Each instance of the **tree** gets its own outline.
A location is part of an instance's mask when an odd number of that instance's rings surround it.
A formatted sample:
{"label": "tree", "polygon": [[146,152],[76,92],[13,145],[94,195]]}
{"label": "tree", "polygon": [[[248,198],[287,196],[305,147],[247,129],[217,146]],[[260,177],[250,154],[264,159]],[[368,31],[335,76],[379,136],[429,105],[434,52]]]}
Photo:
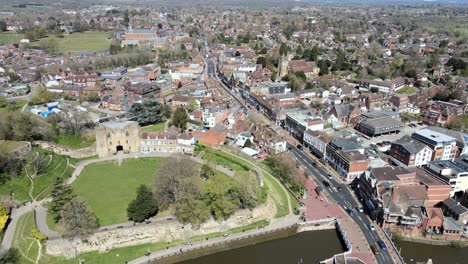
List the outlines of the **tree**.
{"label": "tree", "polygon": [[243,147],[248,148],[252,147],[252,143],[250,139],[247,139],[245,142]]}
{"label": "tree", "polygon": [[288,46],[284,43],[281,43],[280,49],[279,51],[280,55],[286,55],[290,50]]}
{"label": "tree", "polygon": [[192,98],[189,99],[187,106],[188,111],[191,112],[192,112],[197,109],[198,106],[197,103],[196,99],[192,97]]}
{"label": "tree", "polygon": [[240,51],[236,51],[235,53],[235,57],[240,57],[241,55]]}
{"label": "tree", "polygon": [[201,168],[200,174],[201,178],[206,180],[210,178],[215,175],[213,170],[210,165],[204,164],[203,164]]}
{"label": "tree", "polygon": [[7,252],[3,253],[0,253],[0,264],[16,264],[20,262],[20,253],[18,249],[14,248],[10,248]]}
{"label": "tree", "polygon": [[370,91],[373,93],[378,93],[379,92],[379,88],[375,87],[371,87]]}
{"label": "tree", "polygon": [[0,202],[0,232],[2,232],[5,227],[7,222],[9,218],[9,213],[5,207]]}
{"label": "tree", "polygon": [[177,86],[178,89],[182,88],[183,86],[182,82],[179,82]]}
{"label": "tree", "polygon": [[175,215],[180,222],[184,223],[188,223],[192,224],[192,226],[196,227],[201,225],[202,223],[210,218],[210,212],[206,204],[201,200],[194,200],[186,199],[176,204]]}
{"label": "tree", "polygon": [[61,212],[61,223],[63,224],[65,231],[64,235],[71,237],[83,237],[92,233],[99,225],[98,220],[96,216],[87,206],[85,202],[74,197],[71,201],[65,204]]}
{"label": "tree", "polygon": [[64,205],[68,203],[76,197],[76,196],[71,188],[68,184],[64,183],[62,179],[58,178],[57,177],[53,187],[51,195],[52,196],[52,200],[50,208],[50,212],[52,213],[54,221],[57,223],[61,220],[61,212],[64,207]]}
{"label": "tree", "polygon": [[30,100],[30,104],[35,105],[47,103],[51,102],[57,99],[58,99],[59,95],[58,94],[49,92],[46,87],[39,87],[35,94],[33,98]]}
{"label": "tree", "polygon": [[139,126],[144,126],[164,122],[164,114],[163,109],[160,103],[156,99],[150,98],[151,99],[144,100],[143,103],[137,103],[133,104],[129,111],[130,120],[136,121],[141,125]]}
{"label": "tree", "polygon": [[178,156],[174,158],[166,159],[161,162],[158,173],[155,180],[155,197],[161,207],[165,208],[171,204],[175,203],[176,204],[186,200],[192,200],[201,197],[202,193],[202,188],[201,179],[198,174],[198,170],[196,164],[192,161],[182,156]]}
{"label": "tree", "polygon": [[185,130],[186,128],[186,124],[188,120],[188,116],[186,111],[184,108],[180,107],[174,111],[174,112],[172,116],[171,125],[172,125],[180,129]]}
{"label": "tree", "polygon": [[127,213],[129,220],[137,222],[142,222],[147,219],[157,214],[158,210],[158,206],[156,201],[150,188],[145,185],[140,185],[137,191],[137,198],[131,201],[127,209]]}
{"label": "tree", "polygon": [[260,64],[264,67],[266,67],[267,63],[267,61],[265,57],[261,56],[257,58],[256,64]]}
{"label": "tree", "polygon": [[7,24],[4,20],[0,20],[0,31],[7,31]]}
{"label": "tree", "polygon": [[76,102],[70,105],[70,106],[62,108],[61,116],[61,120],[63,124],[66,133],[70,135],[80,135],[82,131],[86,126],[88,118],[88,116],[86,112],[79,110],[79,106]]}
{"label": "tree", "polygon": [[287,79],[289,88],[291,88],[292,91],[297,91],[301,89],[303,85],[303,81],[297,77],[293,74],[289,74]]}

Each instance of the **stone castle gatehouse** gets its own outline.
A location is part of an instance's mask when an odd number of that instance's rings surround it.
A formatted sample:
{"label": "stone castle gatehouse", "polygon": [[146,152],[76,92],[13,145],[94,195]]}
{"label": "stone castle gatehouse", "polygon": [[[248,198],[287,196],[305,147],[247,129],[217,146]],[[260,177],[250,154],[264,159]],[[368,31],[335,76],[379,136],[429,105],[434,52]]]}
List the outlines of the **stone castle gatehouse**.
{"label": "stone castle gatehouse", "polygon": [[119,151],[122,151],[128,153],[133,153],[140,152],[140,128],[138,123],[134,121],[126,121],[122,122],[106,122],[101,124],[96,130],[96,152],[99,157],[105,157],[113,155]]}

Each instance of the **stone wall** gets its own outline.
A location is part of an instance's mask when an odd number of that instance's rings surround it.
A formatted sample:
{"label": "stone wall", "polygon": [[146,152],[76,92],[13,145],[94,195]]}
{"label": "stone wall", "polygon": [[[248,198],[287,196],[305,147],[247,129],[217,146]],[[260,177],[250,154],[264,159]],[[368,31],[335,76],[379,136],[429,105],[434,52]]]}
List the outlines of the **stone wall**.
{"label": "stone wall", "polygon": [[46,246],[46,252],[51,255],[73,257],[77,254],[93,251],[104,251],[119,247],[124,247],[141,244],[171,241],[181,239],[187,239],[194,236],[220,232],[224,232],[229,229],[247,225],[263,219],[272,219],[276,213],[276,208],[271,198],[268,198],[266,203],[253,210],[239,210],[232,216],[228,220],[220,222],[211,219],[205,223],[198,229],[194,229],[189,225],[182,224],[177,221],[169,221],[157,222],[145,225],[139,225],[131,227],[110,230],[98,232],[83,240],[79,239],[72,240],[66,239],[62,239],[48,240]]}
{"label": "stone wall", "polygon": [[84,158],[96,155],[96,150],[95,146],[87,147],[88,148],[75,149],[55,144],[55,143],[43,141],[34,141],[33,144],[34,145],[46,150],[52,151],[57,154],[64,155],[74,158]]}

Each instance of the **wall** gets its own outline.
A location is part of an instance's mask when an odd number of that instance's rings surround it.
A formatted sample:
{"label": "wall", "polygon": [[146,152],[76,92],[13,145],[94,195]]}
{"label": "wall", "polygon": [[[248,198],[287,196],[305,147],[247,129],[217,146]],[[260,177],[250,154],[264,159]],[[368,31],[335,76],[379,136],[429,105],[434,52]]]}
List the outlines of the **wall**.
{"label": "wall", "polygon": [[72,158],[84,158],[96,155],[96,148],[93,146],[85,148],[79,149],[74,149],[67,147],[58,145],[54,143],[42,141],[34,141],[33,144],[34,145],[46,150],[52,151],[55,153],[60,155],[64,155],[68,156]]}

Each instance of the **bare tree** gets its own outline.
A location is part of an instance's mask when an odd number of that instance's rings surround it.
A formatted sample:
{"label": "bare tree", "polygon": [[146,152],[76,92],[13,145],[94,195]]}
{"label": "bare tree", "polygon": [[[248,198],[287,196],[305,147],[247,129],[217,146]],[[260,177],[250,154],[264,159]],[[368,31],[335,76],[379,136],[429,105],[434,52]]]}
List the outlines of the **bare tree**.
{"label": "bare tree", "polygon": [[193,199],[201,196],[202,192],[202,184],[199,170],[196,164],[187,158],[181,156],[177,156],[173,158],[164,159],[160,165],[155,182],[155,188],[156,190],[155,195],[158,202],[164,207],[169,206],[167,205],[189,199]]}
{"label": "bare tree", "polygon": [[73,104],[68,107],[62,109],[62,122],[64,126],[64,128],[67,134],[75,135],[79,135],[82,131],[86,125],[87,121],[87,113],[81,110],[80,109],[78,104]]}
{"label": "bare tree", "polygon": [[61,221],[65,228],[65,235],[72,237],[82,237],[87,235],[91,233],[95,229],[99,226],[97,217],[95,215],[87,206],[85,202],[74,197],[69,203],[65,204],[61,212]]}

